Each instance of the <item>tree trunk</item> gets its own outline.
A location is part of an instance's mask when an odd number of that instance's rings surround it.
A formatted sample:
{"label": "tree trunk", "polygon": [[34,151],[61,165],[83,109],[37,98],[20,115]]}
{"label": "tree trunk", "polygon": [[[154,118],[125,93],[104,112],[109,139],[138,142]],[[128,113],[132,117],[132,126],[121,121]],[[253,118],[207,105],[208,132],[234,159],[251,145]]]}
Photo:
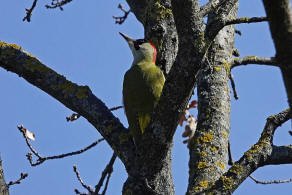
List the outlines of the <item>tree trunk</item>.
{"label": "tree trunk", "polygon": [[[230,62],[232,59],[232,52],[234,45],[234,25],[223,28],[216,37],[213,43],[208,50],[206,64],[200,73],[197,84],[198,102],[198,123],[195,135],[190,145],[189,178],[189,182],[187,194],[202,194],[205,189],[213,185],[213,184],[226,170],[228,163],[228,143],[230,131],[230,90],[228,85],[230,69]],[[227,17],[236,17],[238,4],[232,10]],[[211,22],[216,15],[210,15],[208,19],[208,23]]]}
{"label": "tree trunk", "polygon": [[135,170],[134,175],[130,175],[124,184],[123,189],[123,195],[154,195],[161,194],[170,195],[174,195],[174,186],[172,178],[172,168],[171,166],[172,162],[171,157],[171,153],[172,147],[169,147],[167,154],[163,160],[161,166],[156,166],[151,163],[151,159],[149,162],[149,155],[138,155],[135,165],[136,166]]}

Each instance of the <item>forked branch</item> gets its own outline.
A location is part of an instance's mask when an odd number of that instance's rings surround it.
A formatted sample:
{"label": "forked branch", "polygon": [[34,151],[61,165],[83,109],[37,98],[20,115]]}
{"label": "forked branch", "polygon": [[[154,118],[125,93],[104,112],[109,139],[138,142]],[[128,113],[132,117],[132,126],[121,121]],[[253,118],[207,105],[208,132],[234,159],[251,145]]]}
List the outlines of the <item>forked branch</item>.
{"label": "forked branch", "polygon": [[[292,163],[292,146],[284,146],[278,147],[273,145],[273,137],[276,129],[291,118],[292,116],[290,109],[287,109],[280,113],[267,118],[267,121],[260,138],[256,144],[251,147],[248,151],[246,151],[239,161],[235,162],[231,168],[222,176],[216,182],[212,190],[212,191],[216,193],[216,191],[226,194],[231,193],[254,171],[258,168],[266,165],[277,164]],[[230,183],[230,187],[226,187],[226,183]],[[225,190],[222,192],[222,187]]]}
{"label": "forked branch", "polygon": [[[102,138],[94,142],[88,146],[84,148],[77,151],[63,154],[53,156],[43,157],[34,149],[30,143],[28,138],[25,132],[27,131],[24,127],[20,125],[18,128],[23,135],[23,136],[25,139],[27,145],[31,151],[31,153],[29,153],[26,155],[31,165],[32,166],[36,166],[46,161],[46,160],[59,159],[83,153],[84,152],[95,146],[99,143],[105,139],[103,138]],[[34,154],[34,155],[38,157],[37,161],[35,162],[34,163],[32,159],[32,153]]]}

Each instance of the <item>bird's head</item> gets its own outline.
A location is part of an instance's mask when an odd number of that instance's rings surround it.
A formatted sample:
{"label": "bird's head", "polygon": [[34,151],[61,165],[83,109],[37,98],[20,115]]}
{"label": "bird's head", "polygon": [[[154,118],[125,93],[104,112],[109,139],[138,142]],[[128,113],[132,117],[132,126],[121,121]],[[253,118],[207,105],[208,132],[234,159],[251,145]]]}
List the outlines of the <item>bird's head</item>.
{"label": "bird's head", "polygon": [[141,61],[147,61],[155,63],[157,53],[156,48],[153,43],[144,39],[134,39],[122,33],[119,34],[127,41],[127,42],[131,50],[134,57],[134,61],[133,64],[136,64]]}

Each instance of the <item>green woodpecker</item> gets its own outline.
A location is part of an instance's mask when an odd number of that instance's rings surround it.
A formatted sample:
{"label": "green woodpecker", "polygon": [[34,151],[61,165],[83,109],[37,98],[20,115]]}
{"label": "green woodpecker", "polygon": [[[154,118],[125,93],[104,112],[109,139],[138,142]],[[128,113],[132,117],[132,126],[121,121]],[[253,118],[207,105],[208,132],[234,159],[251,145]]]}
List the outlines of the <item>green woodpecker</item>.
{"label": "green woodpecker", "polygon": [[130,133],[133,137],[135,142],[139,140],[144,132],[150,121],[151,115],[153,111],[159,100],[165,80],[163,73],[160,68],[155,65],[156,56],[157,52],[154,44],[144,39],[133,39],[124,34],[120,33],[122,37],[126,40],[132,52],[134,59],[131,68],[126,72],[124,76],[123,87],[123,100],[125,112],[128,120]]}

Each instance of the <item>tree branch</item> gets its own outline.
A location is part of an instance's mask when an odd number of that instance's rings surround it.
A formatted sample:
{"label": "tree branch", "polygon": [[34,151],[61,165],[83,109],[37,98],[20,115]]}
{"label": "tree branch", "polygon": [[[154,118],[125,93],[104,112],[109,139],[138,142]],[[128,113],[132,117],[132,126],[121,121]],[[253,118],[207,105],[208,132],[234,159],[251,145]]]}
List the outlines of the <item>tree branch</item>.
{"label": "tree branch", "polygon": [[271,165],[288,164],[292,164],[292,146],[290,145],[286,146],[273,146],[272,150],[272,154],[269,157],[265,164],[266,165]]}
{"label": "tree branch", "polygon": [[108,176],[107,179],[105,187],[103,191],[105,192],[107,188],[108,184],[108,181],[110,177],[112,172],[113,172],[113,165],[116,159],[117,156],[114,152],[113,154],[108,164],[107,164],[105,169],[103,170],[102,175],[98,183],[95,187],[95,194],[99,195],[98,194],[99,192],[101,187],[102,187],[104,180],[106,177],[107,176]]}
{"label": "tree branch", "polygon": [[[28,153],[26,156],[29,161],[31,165],[32,166],[36,166],[42,163],[47,160],[58,159],[83,153],[84,152],[95,146],[99,143],[105,139],[103,138],[102,138],[94,142],[88,146],[84,148],[77,151],[63,154],[53,156],[43,157],[33,148],[29,142],[28,137],[27,137],[25,132],[28,130],[24,128],[24,127],[20,125],[18,128],[23,135],[23,136],[25,139],[27,146],[28,146],[32,153]],[[38,157],[37,162],[34,163],[32,159],[32,155],[33,154]]]}
{"label": "tree branch", "polygon": [[267,57],[249,56],[245,56],[247,57],[239,58],[234,58],[232,63],[231,61],[231,68],[237,67],[243,65],[253,64],[262,65],[269,65],[279,67],[279,65],[276,59],[277,58],[271,57]]}
{"label": "tree branch", "polygon": [[85,118],[96,128],[122,160],[127,168],[131,167],[131,161],[134,157],[135,147],[131,138],[127,130],[105,105],[105,104],[92,93],[88,86],[80,86],[67,80],[64,76],[60,75],[40,62],[37,58],[24,51],[17,44],[8,44],[0,41],[0,66],[8,71],[15,72],[18,76],[22,77],[30,83],[44,91],[65,105],[65,106],[78,113]]}
{"label": "tree branch", "polygon": [[[74,171],[78,180],[82,186],[84,188],[88,190],[86,191],[88,191],[90,195],[94,193],[94,192],[91,186],[85,184],[81,177],[76,165],[73,166],[73,171]],[[81,193],[76,189],[75,188],[75,193],[78,194],[83,194]]]}
{"label": "tree branch", "polygon": [[118,7],[124,14],[124,16],[113,16],[114,20],[115,18],[115,23],[117,24],[121,24],[120,25],[124,23],[124,22],[127,18],[129,14],[131,11],[131,10],[126,11],[120,3],[118,6]]}
{"label": "tree branch", "polygon": [[234,9],[238,4],[238,0],[222,0],[222,4],[221,2],[219,7],[218,5],[218,9],[212,11],[210,14],[213,16],[212,19],[208,19],[208,22],[205,31],[205,37],[206,41],[204,42],[209,43],[213,41],[213,40],[221,29],[225,26],[226,19],[230,13],[232,9]]}
{"label": "tree branch", "polygon": [[[256,144],[251,147],[248,151],[246,151],[239,161],[235,162],[233,166],[222,176],[220,178],[211,189],[212,192],[219,192],[225,194],[231,193],[254,171],[258,168],[262,166],[273,164],[292,163],[292,153],[291,147],[286,147],[284,152],[281,146],[281,152],[279,152],[278,147],[273,146],[273,138],[275,130],[285,122],[289,120],[292,116],[292,112],[288,109],[278,114],[268,117],[266,124],[262,132],[261,136]],[[290,152],[285,154],[288,150]]]}
{"label": "tree branch", "polygon": [[282,1],[274,0],[262,0],[265,8],[266,14],[269,19],[269,25],[271,34],[275,45],[277,61],[281,64],[281,69],[286,90],[288,96],[288,100],[290,108],[292,109],[292,32],[291,28],[292,24],[292,13],[291,9],[290,0],[280,0]]}
{"label": "tree branch", "polygon": [[[190,98],[196,82],[196,75],[200,67],[201,61],[203,57],[202,51],[202,45],[198,44],[189,44],[190,42],[197,43],[201,34],[201,30],[204,24],[202,18],[199,13],[199,6],[197,1],[189,0],[172,0],[172,9],[178,35],[179,43],[178,54],[166,80],[163,90],[160,102],[157,109],[160,112],[155,112],[154,117],[159,119],[166,118],[166,115],[173,117],[166,120],[160,120],[160,124],[165,128],[163,139],[171,140],[179,121],[181,115],[184,111]],[[171,101],[169,96],[171,93]]]}
{"label": "tree branch", "polygon": [[219,6],[223,3],[223,1],[217,0],[210,0],[209,2],[204,5],[200,7],[200,14],[204,17],[211,12],[212,12]]}
{"label": "tree branch", "polygon": [[59,7],[61,11],[63,11],[63,7],[62,6],[67,4],[71,2],[73,0],[61,0],[63,1],[57,0],[52,0],[51,5],[48,5],[48,4],[44,6],[48,9],[52,9],[57,8]]}
{"label": "tree branch", "polygon": [[14,181],[10,181],[7,185],[9,187],[12,185],[18,184],[22,183],[20,182],[25,179],[28,175],[27,173],[21,173],[20,178],[18,180]]}
{"label": "tree branch", "polygon": [[240,99],[239,98],[237,94],[235,83],[233,77],[233,76],[230,72],[229,77],[231,84],[231,86],[233,91],[233,95],[236,100]]}
{"label": "tree branch", "polygon": [[237,18],[225,21],[225,25],[241,24],[246,23],[256,23],[261,22],[268,21],[268,18],[266,17],[254,17],[250,18],[246,17],[240,17],[242,18]]}
{"label": "tree branch", "polygon": [[34,0],[32,5],[30,9],[26,8],[25,11],[26,9],[26,15],[23,19],[23,21],[27,20],[28,23],[29,21],[30,23],[31,19],[32,12],[36,6],[38,0]]}
{"label": "tree branch", "polygon": [[256,183],[259,184],[274,184],[287,183],[292,182],[292,178],[288,179],[280,180],[263,181],[257,179],[250,175],[249,177]]}

